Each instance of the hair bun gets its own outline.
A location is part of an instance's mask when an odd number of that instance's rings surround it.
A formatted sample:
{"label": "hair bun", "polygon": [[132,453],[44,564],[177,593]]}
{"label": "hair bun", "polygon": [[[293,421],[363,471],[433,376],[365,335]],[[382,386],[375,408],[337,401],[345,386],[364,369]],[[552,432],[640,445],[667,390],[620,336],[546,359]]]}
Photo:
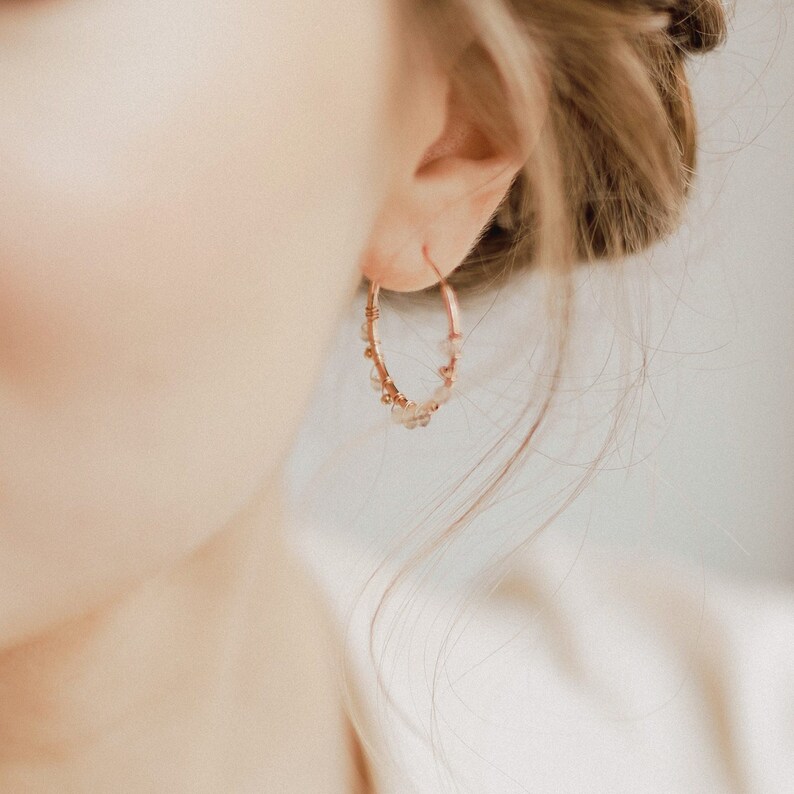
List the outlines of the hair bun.
{"label": "hair bun", "polygon": [[688,52],[705,53],[721,45],[727,36],[727,26],[725,8],[720,0],[680,0],[675,5],[668,7],[670,18],[668,33],[675,42]]}

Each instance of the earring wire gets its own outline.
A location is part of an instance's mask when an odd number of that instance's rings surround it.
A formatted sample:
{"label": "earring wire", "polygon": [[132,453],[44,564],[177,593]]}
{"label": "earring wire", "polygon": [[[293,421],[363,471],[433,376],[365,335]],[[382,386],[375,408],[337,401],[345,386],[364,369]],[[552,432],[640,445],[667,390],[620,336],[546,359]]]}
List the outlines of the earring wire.
{"label": "earring wire", "polygon": [[443,380],[428,400],[417,402],[408,399],[396,386],[387,369],[382,352],[377,323],[380,316],[379,294],[381,286],[376,282],[370,282],[365,314],[366,319],[361,328],[361,338],[369,343],[363,354],[373,362],[370,378],[373,388],[381,393],[381,403],[391,406],[392,420],[410,429],[428,424],[433,414],[449,399],[457,377],[457,362],[460,357],[463,338],[459,325],[459,305],[455,292],[430,258],[425,244],[422,249],[423,257],[437,275],[448,321],[448,334],[441,344],[441,351],[448,356],[448,362],[437,369]]}

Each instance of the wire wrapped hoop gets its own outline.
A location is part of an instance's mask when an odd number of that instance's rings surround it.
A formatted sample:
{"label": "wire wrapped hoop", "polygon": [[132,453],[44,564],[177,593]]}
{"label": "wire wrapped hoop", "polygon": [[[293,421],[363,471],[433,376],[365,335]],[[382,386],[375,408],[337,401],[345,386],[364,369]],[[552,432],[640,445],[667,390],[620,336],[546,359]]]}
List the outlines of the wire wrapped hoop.
{"label": "wire wrapped hoop", "polygon": [[449,331],[447,336],[440,345],[441,351],[448,356],[448,363],[438,369],[443,381],[428,400],[420,402],[411,401],[396,387],[386,367],[380,346],[381,342],[378,333],[377,322],[380,315],[379,298],[380,284],[371,281],[364,315],[366,319],[361,328],[361,338],[369,343],[364,352],[366,358],[371,359],[373,364],[370,376],[372,387],[381,393],[381,403],[391,406],[392,420],[410,429],[428,424],[432,416],[450,397],[456,378],[457,362],[461,355],[462,335],[459,328],[459,308],[456,293],[430,259],[425,245],[422,253],[439,278],[439,284],[447,315]]}

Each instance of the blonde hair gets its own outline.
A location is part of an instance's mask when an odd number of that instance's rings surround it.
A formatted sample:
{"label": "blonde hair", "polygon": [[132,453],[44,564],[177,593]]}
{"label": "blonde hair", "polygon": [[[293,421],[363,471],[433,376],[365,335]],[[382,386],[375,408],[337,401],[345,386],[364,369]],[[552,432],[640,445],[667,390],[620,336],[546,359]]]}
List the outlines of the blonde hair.
{"label": "blonde hair", "polygon": [[[679,224],[696,165],[696,124],[685,70],[687,55],[704,53],[722,44],[726,35],[726,13],[719,0],[411,0],[405,5],[407,25],[419,36],[429,37],[461,101],[475,123],[497,146],[527,154],[505,198],[463,262],[448,279],[462,294],[496,288],[518,271],[538,266],[551,275],[558,288],[552,295],[549,319],[555,321],[557,362],[552,382],[558,376],[566,347],[572,270],[578,263],[618,259],[640,251],[674,231]],[[385,601],[406,574],[437,551],[492,498],[527,453],[553,398],[553,388],[498,476],[489,479],[486,489],[442,532],[420,548],[387,589],[371,622],[371,638]],[[565,504],[578,496],[597,467],[597,459]],[[521,416],[500,438],[499,445],[511,435]],[[542,527],[562,512],[562,506]]]}
{"label": "blonde hair", "polygon": [[[529,154],[502,205],[450,282],[463,290],[497,282],[513,271],[540,261],[552,263],[559,270],[580,260],[618,259],[637,252],[676,230],[696,166],[696,125],[685,69],[687,54],[707,52],[722,43],[726,34],[726,15],[720,0],[490,0],[433,0],[414,4],[423,30],[431,37],[475,123],[499,146],[518,147]],[[460,54],[461,40],[469,42]]]}

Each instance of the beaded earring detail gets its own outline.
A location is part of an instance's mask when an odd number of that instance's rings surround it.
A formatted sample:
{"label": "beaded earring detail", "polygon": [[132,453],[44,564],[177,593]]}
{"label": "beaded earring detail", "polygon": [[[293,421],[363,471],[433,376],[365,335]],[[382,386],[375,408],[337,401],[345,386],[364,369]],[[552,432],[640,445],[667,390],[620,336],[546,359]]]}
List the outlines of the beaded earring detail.
{"label": "beaded earring detail", "polygon": [[380,346],[380,340],[377,330],[377,321],[380,315],[379,300],[380,285],[371,281],[365,311],[366,320],[361,327],[361,338],[369,343],[364,352],[365,357],[373,361],[370,379],[373,389],[381,393],[381,403],[391,406],[392,420],[410,429],[428,424],[432,415],[448,400],[455,382],[457,361],[460,357],[463,336],[459,329],[459,307],[455,292],[430,259],[425,245],[423,249],[424,257],[439,277],[439,283],[447,314],[449,333],[440,346],[441,352],[449,357],[449,362],[438,369],[443,381],[428,400],[418,403],[409,399],[397,389],[386,368]]}

